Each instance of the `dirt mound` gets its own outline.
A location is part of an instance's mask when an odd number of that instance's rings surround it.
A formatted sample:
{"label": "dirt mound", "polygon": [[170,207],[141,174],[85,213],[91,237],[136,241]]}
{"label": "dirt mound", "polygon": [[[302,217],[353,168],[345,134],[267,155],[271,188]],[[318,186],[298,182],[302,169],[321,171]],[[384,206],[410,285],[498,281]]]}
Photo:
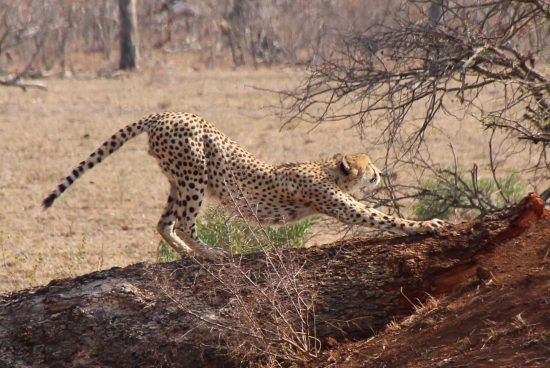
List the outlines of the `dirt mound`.
{"label": "dirt mound", "polygon": [[455,268],[452,274],[438,276],[440,288],[434,288],[434,295],[423,302],[409,300],[415,309],[415,313],[404,319],[392,322],[381,332],[366,340],[339,343],[335,340],[329,341],[333,346],[310,366],[361,367],[549,367],[550,361],[550,219],[542,201],[532,194],[524,204],[525,210],[517,215],[504,230],[492,237],[493,250],[475,256],[476,268],[465,264],[463,268]]}
{"label": "dirt mound", "polygon": [[[478,221],[455,225],[441,234],[354,240],[305,249],[286,249],[276,254],[251,254],[236,258],[238,262],[205,264],[190,257],[167,264],[140,264],[97,272],[74,278],[55,280],[44,286],[0,295],[0,367],[24,366],[179,367],[238,367],[264,362],[269,354],[283,362],[281,366],[338,367],[503,367],[548,366],[550,335],[550,273],[548,266],[550,247],[550,218],[544,209],[544,201],[531,194],[523,203],[512,209],[494,214]],[[312,349],[304,350],[300,344],[312,331],[323,352],[312,362]],[[257,353],[252,356],[248,353],[253,346]],[[306,323],[312,315],[316,324]]]}

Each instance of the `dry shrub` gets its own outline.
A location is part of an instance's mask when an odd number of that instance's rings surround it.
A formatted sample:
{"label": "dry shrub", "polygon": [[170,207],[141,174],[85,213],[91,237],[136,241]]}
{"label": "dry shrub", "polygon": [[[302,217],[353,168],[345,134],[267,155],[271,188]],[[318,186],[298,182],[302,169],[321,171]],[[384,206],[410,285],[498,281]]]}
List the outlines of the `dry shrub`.
{"label": "dry shrub", "polygon": [[247,361],[258,361],[270,366],[287,365],[291,363],[299,363],[318,354],[321,342],[316,338],[315,323],[314,293],[308,289],[301,275],[301,265],[295,260],[289,258],[289,254],[279,250],[265,254],[263,269],[249,269],[237,262],[228,263],[221,274],[215,275],[224,291],[231,296],[225,312],[231,315],[230,322],[219,326],[226,336],[227,349],[231,355]]}
{"label": "dry shrub", "polygon": [[[387,190],[374,194],[373,205],[400,209],[422,194],[422,181],[452,177],[456,178],[453,193],[464,192],[459,180],[466,165],[459,161],[450,141],[448,151],[453,162],[438,162],[431,152],[432,142],[428,137],[441,129],[437,124],[460,124],[464,117],[471,116],[479,122],[480,135],[486,137],[488,155],[481,162],[473,164],[470,171],[473,179],[467,189],[472,207],[483,213],[489,207],[481,202],[479,192],[478,167],[487,167],[486,172],[501,194],[506,183],[502,179],[516,173],[529,187],[524,190],[544,191],[550,180],[550,163],[547,150],[550,144],[550,81],[540,60],[548,60],[548,29],[545,25],[550,12],[546,2],[539,0],[474,1],[466,0],[418,0],[406,2],[385,24],[376,24],[363,31],[345,35],[337,51],[323,62],[312,67],[306,78],[296,90],[282,92],[282,107],[288,122],[296,120],[320,124],[332,121],[343,121],[356,127],[368,145],[385,147],[385,182]],[[504,161],[519,159],[524,163],[511,172],[500,173]],[[398,182],[395,173],[404,171],[411,174],[409,180]],[[482,98],[485,91],[496,95],[490,102]]]}
{"label": "dry shrub", "polygon": [[[315,307],[314,308],[315,294],[307,285],[301,273],[301,264],[287,253],[278,250],[264,255],[246,256],[246,258],[235,257],[216,264],[203,262],[199,259],[195,259],[202,269],[199,281],[213,283],[212,296],[218,312],[212,314],[196,309],[184,299],[180,299],[178,291],[179,285],[177,280],[157,280],[153,274],[155,285],[184,312],[196,318],[209,328],[219,332],[219,339],[215,345],[205,347],[218,353],[225,354],[232,362],[251,363],[273,367],[300,364],[317,355],[321,347],[316,334]],[[207,294],[201,298],[210,298]]]}
{"label": "dry shrub", "polygon": [[[339,40],[337,34],[366,26],[385,17],[398,1],[393,0],[379,4],[366,3],[359,0],[337,0],[319,1],[297,0],[198,0],[182,1],[153,0],[137,2],[138,27],[140,48],[145,61],[153,50],[160,49],[168,53],[183,52],[198,53],[205,64],[211,66],[223,64],[231,58],[235,65],[248,65],[288,63],[315,63],[328,55]],[[87,1],[83,0],[22,0],[18,1],[0,0],[0,75],[21,73],[28,75],[48,75],[54,72],[61,72],[67,75],[92,68],[115,69],[119,46],[119,17],[117,1],[108,0]],[[90,61],[89,53],[99,54],[99,60]]]}
{"label": "dry shrub", "polygon": [[[230,174],[226,181],[226,186],[235,209],[234,216],[240,216],[241,223],[225,222],[221,231],[224,235],[240,233],[245,227],[257,250],[263,252],[246,255],[230,255],[219,264],[205,263],[197,260],[216,285],[216,292],[224,295],[225,305],[219,309],[219,316],[208,316],[189,309],[184,302],[178,302],[175,292],[171,296],[184,310],[207,324],[220,331],[223,340],[218,348],[226,352],[234,360],[244,362],[255,362],[269,366],[284,366],[303,363],[308,359],[316,356],[320,349],[320,342],[316,335],[315,310],[315,294],[301,272],[304,264],[294,254],[286,252],[281,248],[280,237],[269,236],[269,229],[260,224],[258,218],[254,216],[254,203],[249,202],[237,182],[232,182]],[[287,236],[287,248],[292,248],[296,239]],[[228,250],[234,250],[235,244],[227,244],[223,247]],[[221,236],[228,241],[233,243],[232,236]],[[219,226],[212,231],[220,231]],[[237,225],[239,229],[230,229]]]}

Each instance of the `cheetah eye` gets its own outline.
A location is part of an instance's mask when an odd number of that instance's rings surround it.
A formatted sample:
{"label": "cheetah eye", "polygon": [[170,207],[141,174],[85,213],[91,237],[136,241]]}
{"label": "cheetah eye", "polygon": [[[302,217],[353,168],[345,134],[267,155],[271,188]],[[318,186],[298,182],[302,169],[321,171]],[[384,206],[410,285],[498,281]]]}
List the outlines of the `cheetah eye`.
{"label": "cheetah eye", "polygon": [[369,182],[373,184],[376,183],[377,179],[377,177],[375,176],[371,178]]}

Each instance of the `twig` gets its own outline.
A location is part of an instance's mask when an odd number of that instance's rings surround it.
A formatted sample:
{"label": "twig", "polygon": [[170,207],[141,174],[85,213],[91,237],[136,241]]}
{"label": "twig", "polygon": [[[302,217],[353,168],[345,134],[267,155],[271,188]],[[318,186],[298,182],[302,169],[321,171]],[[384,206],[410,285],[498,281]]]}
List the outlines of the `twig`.
{"label": "twig", "polygon": [[34,88],[42,90],[47,90],[47,86],[43,83],[39,82],[35,82],[27,81],[22,79],[4,78],[0,78],[0,85],[12,87],[18,87],[25,91],[29,88]]}

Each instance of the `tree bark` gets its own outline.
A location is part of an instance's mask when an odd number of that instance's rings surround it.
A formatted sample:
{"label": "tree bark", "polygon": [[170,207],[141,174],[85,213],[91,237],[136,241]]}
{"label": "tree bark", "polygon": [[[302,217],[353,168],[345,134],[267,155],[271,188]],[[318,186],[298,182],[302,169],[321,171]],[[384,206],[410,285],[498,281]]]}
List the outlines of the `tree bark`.
{"label": "tree bark", "polygon": [[[32,366],[37,367],[99,366],[104,367],[228,367],[239,366],[239,357],[228,355],[227,347],[233,335],[225,326],[236,326],[235,297],[256,298],[248,284],[234,284],[234,290],[226,289],[236,268],[260,285],[266,279],[272,257],[262,254],[251,254],[227,264],[203,264],[190,257],[168,264],[139,263],[125,268],[114,268],[70,279],[52,281],[49,285],[0,296],[0,367]],[[321,341],[346,338],[353,339],[371,335],[393,320],[410,314],[417,302],[425,299],[427,294],[438,297],[454,292],[465,285],[483,279],[487,273],[478,267],[476,258],[492,251],[500,244],[519,234],[545,215],[544,202],[532,195],[514,210],[494,214],[478,221],[457,225],[440,235],[351,240],[309,249],[286,249],[277,256],[289,265],[299,265],[299,285],[313,295],[316,335]]]}
{"label": "tree bark", "polygon": [[138,37],[137,23],[136,4],[136,0],[119,0],[119,11],[120,33],[120,63],[119,65],[120,69],[134,69],[138,67],[139,60]]}

